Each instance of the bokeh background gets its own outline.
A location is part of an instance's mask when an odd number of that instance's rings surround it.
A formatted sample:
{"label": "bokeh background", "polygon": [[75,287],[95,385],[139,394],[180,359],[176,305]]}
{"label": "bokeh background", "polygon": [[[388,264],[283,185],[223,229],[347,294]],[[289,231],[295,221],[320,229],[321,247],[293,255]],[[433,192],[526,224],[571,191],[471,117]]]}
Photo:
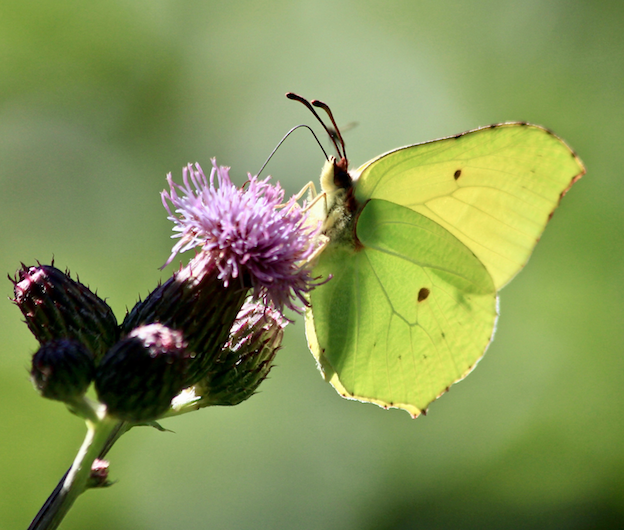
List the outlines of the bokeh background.
{"label": "bokeh background", "polygon": [[[256,172],[282,135],[296,123],[315,123],[304,108],[283,98],[287,90],[330,103],[340,124],[358,122],[346,135],[350,158],[355,166],[386,150],[500,121],[525,120],[550,127],[576,149],[589,171],[564,199],[524,272],[501,293],[501,317],[495,341],[475,372],[430,407],[429,415],[412,421],[406,413],[343,400],[321,379],[306,348],[302,320],[289,327],[283,350],[260,393],[238,407],[206,410],[163,422],[174,434],[141,427],[124,436],[110,454],[113,487],[81,496],[64,523],[63,529],[338,529],[624,528],[624,288],[624,148],[624,3],[616,1],[553,0],[456,2],[447,0],[247,1],[1,1],[0,14],[0,272],[13,274],[20,263],[49,262],[70,270],[108,300],[119,318],[172,270],[157,270],[169,255],[171,227],[158,197],[168,171],[180,178],[182,165],[197,161],[208,168],[211,156],[230,167],[237,183]],[[60,404],[39,398],[28,380],[27,367],[36,344],[11,302],[12,285],[5,279],[0,314],[0,529],[25,528],[76,454],[85,426]],[[324,158],[309,134],[298,130],[279,151],[266,170],[292,193],[317,178]]]}

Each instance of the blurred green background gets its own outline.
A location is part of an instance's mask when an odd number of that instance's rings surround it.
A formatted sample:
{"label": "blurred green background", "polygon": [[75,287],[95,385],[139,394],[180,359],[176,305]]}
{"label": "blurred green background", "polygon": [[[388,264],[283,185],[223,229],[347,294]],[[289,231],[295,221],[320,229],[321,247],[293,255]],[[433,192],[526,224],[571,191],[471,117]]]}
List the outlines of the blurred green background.
{"label": "blurred green background", "polygon": [[[64,529],[331,529],[624,528],[624,313],[624,205],[622,129],[624,124],[624,3],[580,0],[478,1],[176,1],[0,2],[0,269],[12,275],[21,263],[50,262],[77,275],[110,302],[118,317],[171,272],[157,270],[169,255],[171,229],[158,195],[170,170],[178,179],[186,162],[230,164],[236,182],[258,169],[281,136],[298,122],[315,123],[305,109],[283,97],[290,90],[329,102],[339,123],[359,122],[346,136],[350,159],[355,166],[386,150],[500,121],[524,120],[550,127],[577,151],[589,171],[564,199],[525,271],[503,291],[497,337],[476,371],[430,407],[429,415],[412,421],[406,413],[342,400],[319,376],[305,344],[302,320],[290,326],[276,366],[259,394],[236,408],[207,410],[163,422],[175,434],[135,428],[110,453],[113,487],[81,496],[64,523]],[[25,528],[76,454],[85,426],[60,404],[38,398],[27,377],[28,360],[37,347],[16,309],[7,299],[0,306],[0,529]],[[292,194],[318,176],[324,158],[309,134],[299,131],[279,151],[266,170]],[[1,293],[13,295],[7,279]]]}

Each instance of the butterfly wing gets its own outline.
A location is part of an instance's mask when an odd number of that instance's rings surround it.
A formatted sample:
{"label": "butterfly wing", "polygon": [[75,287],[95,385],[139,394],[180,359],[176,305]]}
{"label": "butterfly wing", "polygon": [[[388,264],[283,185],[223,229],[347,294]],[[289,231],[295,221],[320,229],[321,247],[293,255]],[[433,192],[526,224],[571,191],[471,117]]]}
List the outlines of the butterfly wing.
{"label": "butterfly wing", "polygon": [[445,228],[471,249],[492,275],[497,291],[510,281],[524,266],[561,198],[573,183],[585,173],[583,165],[571,149],[551,132],[541,127],[522,123],[508,123],[479,129],[448,138],[398,149],[372,160],[356,171],[355,198],[363,204],[370,198],[384,199],[405,206],[426,216]]}
{"label": "butterfly wing", "polygon": [[411,209],[383,200],[370,200],[361,212],[356,229],[360,246],[357,250],[348,244],[335,244],[328,247],[320,257],[314,273],[333,279],[312,291],[306,322],[309,345],[325,377],[343,396],[375,403],[381,406],[403,408],[415,417],[452,384],[467,375],[485,351],[493,333],[496,317],[496,291],[489,273],[469,249],[444,228]]}

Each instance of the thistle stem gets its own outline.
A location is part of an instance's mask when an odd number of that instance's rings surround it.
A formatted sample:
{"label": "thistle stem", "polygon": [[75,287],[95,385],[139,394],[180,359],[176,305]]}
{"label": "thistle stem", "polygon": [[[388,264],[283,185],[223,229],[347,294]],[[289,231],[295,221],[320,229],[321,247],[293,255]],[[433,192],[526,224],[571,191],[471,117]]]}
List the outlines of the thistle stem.
{"label": "thistle stem", "polygon": [[57,528],[73,504],[77,497],[87,489],[87,482],[90,476],[92,464],[96,458],[103,458],[118,438],[130,428],[128,424],[103,415],[97,422],[87,421],[88,430],[82,445],[72,465],[62,478],[29,526],[28,530],[53,530]]}

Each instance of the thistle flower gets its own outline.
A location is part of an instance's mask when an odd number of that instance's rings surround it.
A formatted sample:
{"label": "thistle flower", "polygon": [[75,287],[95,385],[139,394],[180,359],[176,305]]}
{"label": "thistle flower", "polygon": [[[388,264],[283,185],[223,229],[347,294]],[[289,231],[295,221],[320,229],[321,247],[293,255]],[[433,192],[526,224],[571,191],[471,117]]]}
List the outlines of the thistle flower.
{"label": "thistle flower", "polygon": [[254,299],[261,299],[267,306],[271,305],[281,312],[284,307],[300,311],[294,303],[297,298],[305,304],[305,295],[314,285],[306,262],[315,251],[320,226],[311,227],[307,220],[307,214],[297,203],[294,197],[283,205],[284,191],[279,185],[269,185],[269,178],[261,180],[249,174],[249,180],[243,188],[234,187],[229,177],[229,167],[217,166],[214,158],[209,180],[204,174],[199,164],[186,166],[183,171],[183,185],[174,183],[170,173],[167,178],[170,189],[161,193],[162,200],[177,233],[173,237],[179,237],[166,264],[170,263],[178,253],[197,247],[212,256],[219,271],[218,277],[226,287],[236,279],[244,286],[252,290]]}

